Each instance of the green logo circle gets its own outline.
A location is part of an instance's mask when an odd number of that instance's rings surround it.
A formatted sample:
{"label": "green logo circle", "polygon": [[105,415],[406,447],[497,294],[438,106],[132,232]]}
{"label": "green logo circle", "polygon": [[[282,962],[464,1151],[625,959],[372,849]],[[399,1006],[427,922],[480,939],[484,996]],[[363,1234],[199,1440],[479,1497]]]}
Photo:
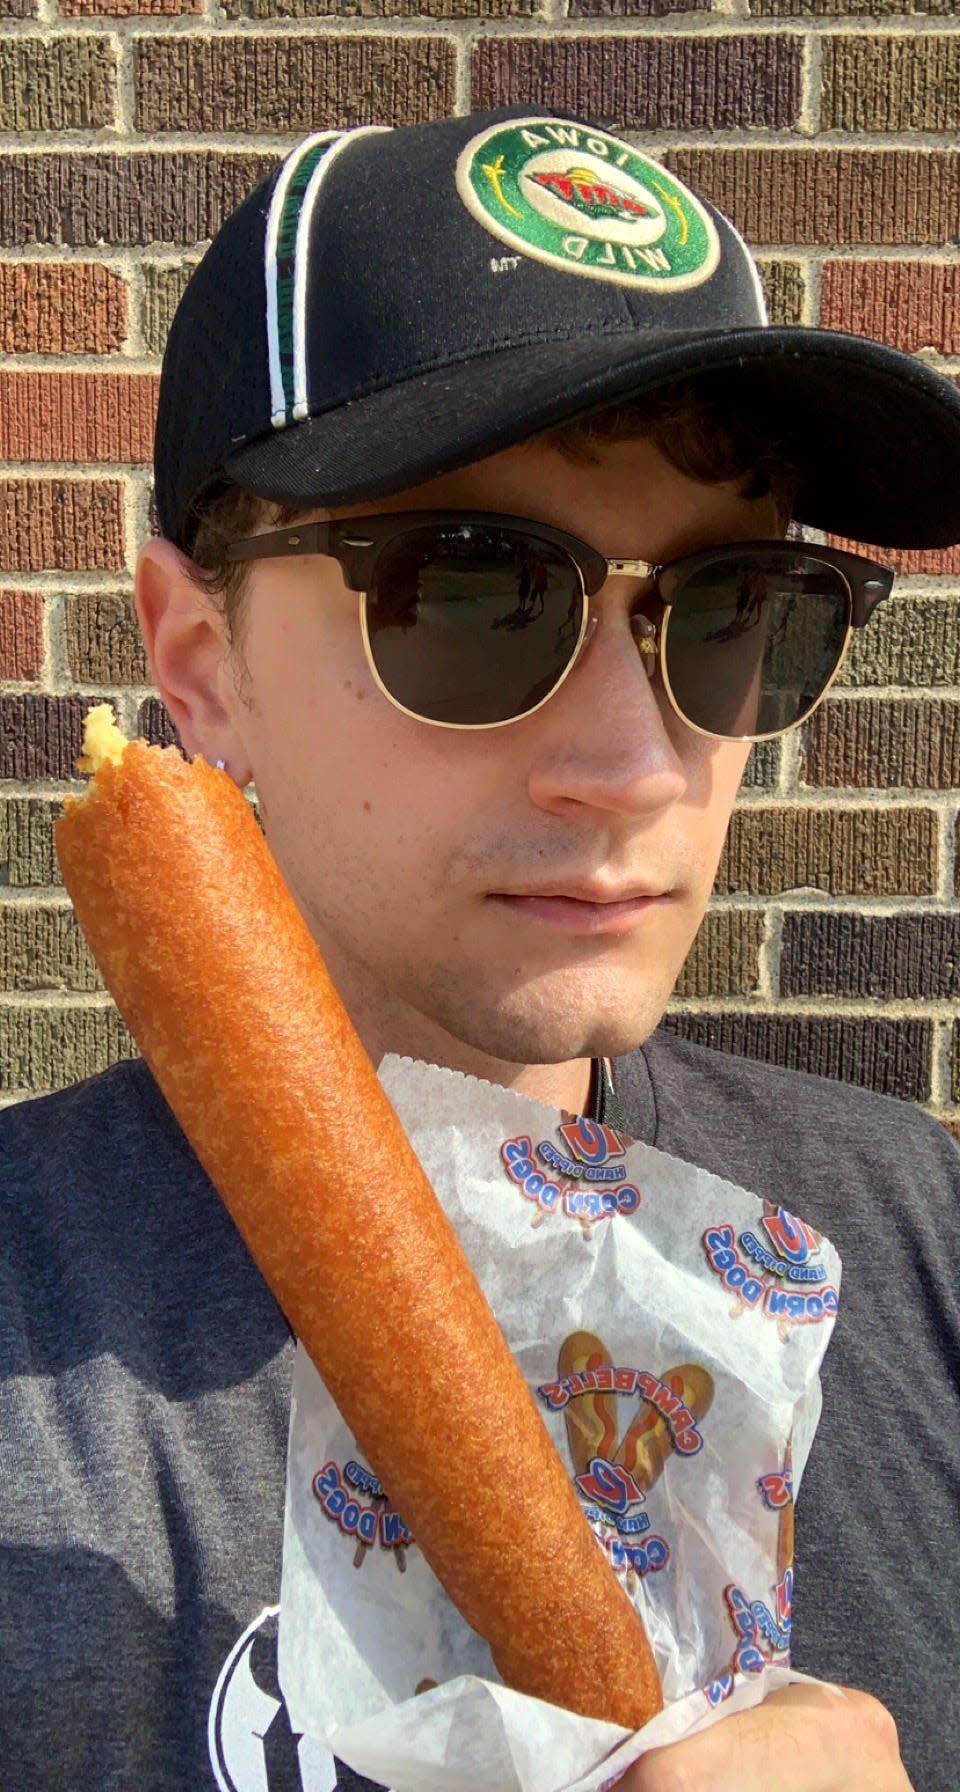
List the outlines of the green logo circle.
{"label": "green logo circle", "polygon": [[653,290],[675,291],[698,285],[710,277],[720,258],[720,243],[713,219],[694,194],[660,165],[606,132],[560,119],[529,118],[492,127],[471,139],[457,160],[456,179],[459,195],[471,214],[496,237],[525,254],[575,274]]}

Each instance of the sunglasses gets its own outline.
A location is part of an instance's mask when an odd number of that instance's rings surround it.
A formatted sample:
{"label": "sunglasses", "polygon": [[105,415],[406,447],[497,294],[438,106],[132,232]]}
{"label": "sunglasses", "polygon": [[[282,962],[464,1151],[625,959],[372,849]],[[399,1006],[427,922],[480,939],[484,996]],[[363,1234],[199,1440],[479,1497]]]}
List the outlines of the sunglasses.
{"label": "sunglasses", "polygon": [[575,536],[520,518],[485,513],[413,512],[299,525],[232,543],[224,555],[229,563],[302,554],[333,556],[348,586],[360,594],[360,621],[365,652],[376,684],[393,705],[419,721],[457,729],[500,727],[535,712],[562,686],[585,648],[596,622],[588,602],[614,573],[649,579],[653,596],[630,619],[638,650],[676,715],[697,733],[727,740],[767,740],[801,724],[820,703],[841,666],[853,627],[862,627],[893,585],[893,570],[845,551],[778,541],[734,542],[660,565],[640,560],[609,560]]}

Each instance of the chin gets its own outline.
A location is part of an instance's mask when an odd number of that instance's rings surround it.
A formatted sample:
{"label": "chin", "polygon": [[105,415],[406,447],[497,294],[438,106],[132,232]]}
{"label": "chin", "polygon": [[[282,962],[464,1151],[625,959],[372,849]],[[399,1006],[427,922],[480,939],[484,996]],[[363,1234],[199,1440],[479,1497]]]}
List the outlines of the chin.
{"label": "chin", "polygon": [[592,1010],[586,1005],[527,1001],[522,1006],[515,996],[492,1012],[473,1011],[466,1020],[461,1013],[448,1029],[464,1044],[490,1058],[513,1065],[558,1064],[591,1057],[618,1058],[636,1049],[656,1029],[668,999],[648,992],[627,1007],[619,1006],[616,1012]]}

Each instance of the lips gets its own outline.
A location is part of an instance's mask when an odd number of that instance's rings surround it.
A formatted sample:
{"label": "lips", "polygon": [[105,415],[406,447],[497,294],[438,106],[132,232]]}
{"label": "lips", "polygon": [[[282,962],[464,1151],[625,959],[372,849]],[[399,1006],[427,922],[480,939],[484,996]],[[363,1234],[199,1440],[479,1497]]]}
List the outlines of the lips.
{"label": "lips", "polygon": [[569,932],[595,934],[624,932],[641,923],[644,917],[666,899],[667,891],[638,887],[616,890],[605,889],[601,895],[595,885],[547,885],[530,891],[491,892],[488,899],[509,912],[516,918],[557,928]]}

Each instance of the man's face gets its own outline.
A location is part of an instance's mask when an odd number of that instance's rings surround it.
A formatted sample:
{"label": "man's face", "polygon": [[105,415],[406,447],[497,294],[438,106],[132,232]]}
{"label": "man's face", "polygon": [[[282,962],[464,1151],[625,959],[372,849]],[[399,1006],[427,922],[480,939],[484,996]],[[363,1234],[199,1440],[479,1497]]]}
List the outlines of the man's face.
{"label": "man's face", "polygon": [[[656,1026],[704,913],[748,748],[700,737],[677,719],[646,672],[627,619],[649,587],[635,577],[612,576],[591,605],[599,626],[565,684],[540,710],[506,727],[463,732],[431,726],[401,714],[378,690],[363,655],[356,594],[346,588],[336,561],[323,557],[293,557],[252,563],[241,630],[246,672],[227,659],[220,670],[221,698],[232,716],[238,747],[255,780],[268,840],[372,1056],[393,1049],[503,1081],[503,1066],[556,1063],[631,1050]],[[575,464],[542,442],[525,444],[391,498],[332,515],[463,507],[535,519],[578,535],[606,556],[664,562],[711,545],[780,534],[773,499],[744,500],[731,485],[702,485],[681,475],[645,440],[601,448],[598,465]]]}

